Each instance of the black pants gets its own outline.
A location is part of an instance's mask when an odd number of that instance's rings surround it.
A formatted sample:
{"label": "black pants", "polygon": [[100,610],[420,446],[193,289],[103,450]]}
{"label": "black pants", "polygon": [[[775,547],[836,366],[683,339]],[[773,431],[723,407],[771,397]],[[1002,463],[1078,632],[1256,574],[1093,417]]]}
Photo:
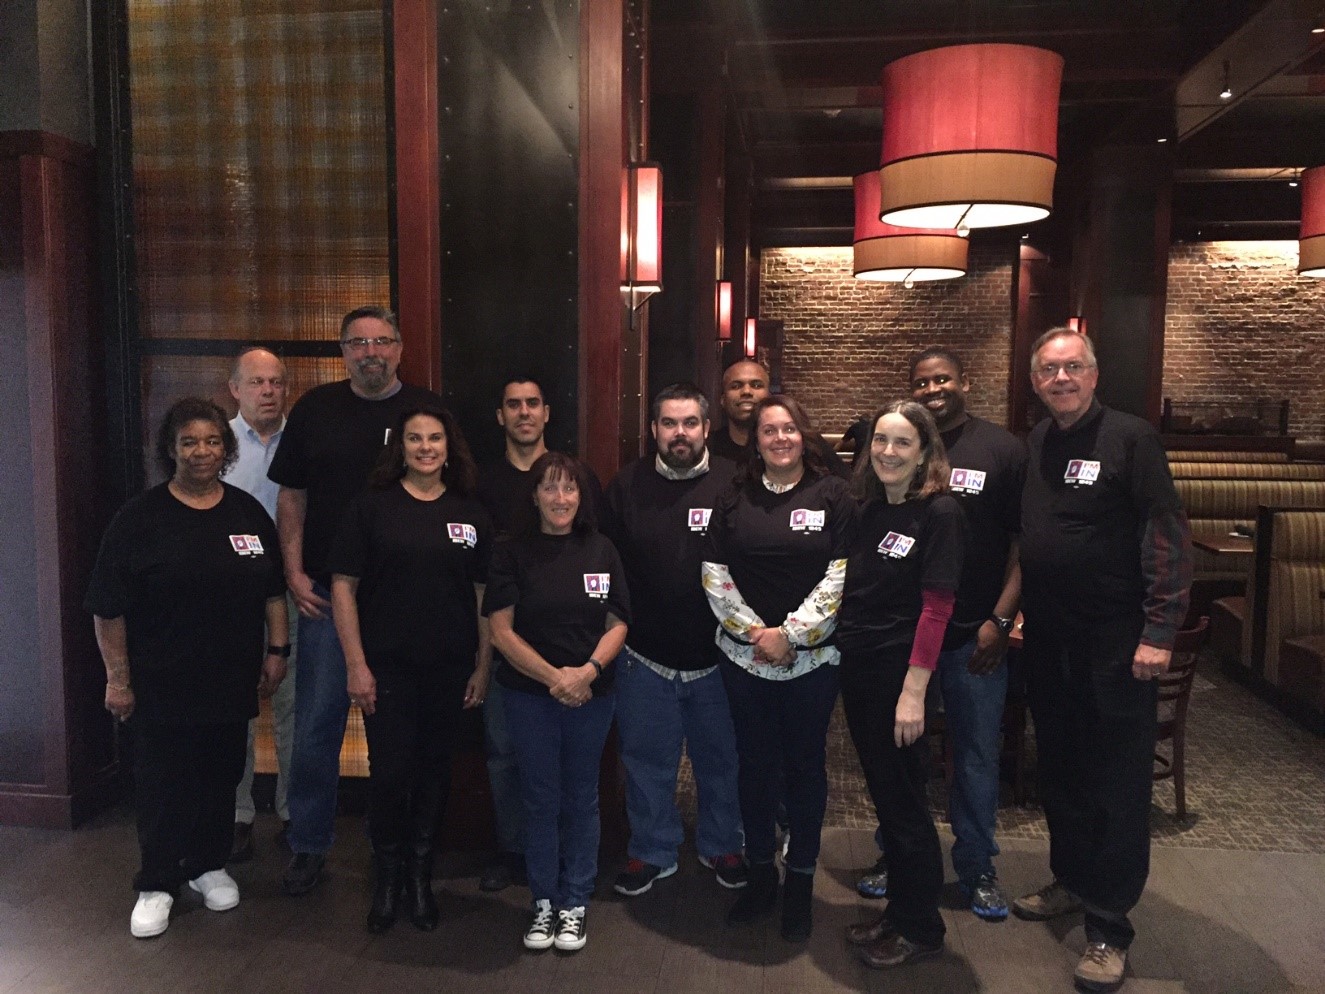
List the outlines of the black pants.
{"label": "black pants", "polygon": [[1136,935],[1127,915],[1140,898],[1148,875],[1150,850],[1149,819],[1157,722],[1155,682],[1134,679],[1131,664],[1142,626],[1140,616],[1111,624],[1040,622],[1028,613],[1025,632],[1028,693],[1036,734],[1039,789],[1051,837],[1050,862],[1054,876],[1082,899],[1086,906],[1086,939],[1126,949]]}
{"label": "black pants", "polygon": [[442,817],[450,788],[452,747],[462,707],[465,686],[472,670],[437,662],[419,663],[392,659],[377,664],[372,671],[377,682],[376,710],[364,719],[369,753],[369,833],[374,852],[385,858],[401,858],[409,846],[418,847],[420,857],[431,851],[433,836]]}
{"label": "black pants", "polygon": [[135,719],[135,794],[141,865],[133,884],[138,891],[163,891],[173,895],[181,883],[225,866],[232,847],[235,791],[244,771],[247,748],[247,721],[212,724],[169,723]]}
{"label": "black pants", "polygon": [[844,711],[877,816],[888,873],[888,903],[883,914],[897,932],[916,944],[931,945],[942,942],[946,929],[938,908],[943,882],[942,850],[927,800],[925,751],[929,741],[923,735],[912,745],[898,748],[894,739],[895,711],[908,667],[909,649],[885,655],[842,654],[841,676]]}

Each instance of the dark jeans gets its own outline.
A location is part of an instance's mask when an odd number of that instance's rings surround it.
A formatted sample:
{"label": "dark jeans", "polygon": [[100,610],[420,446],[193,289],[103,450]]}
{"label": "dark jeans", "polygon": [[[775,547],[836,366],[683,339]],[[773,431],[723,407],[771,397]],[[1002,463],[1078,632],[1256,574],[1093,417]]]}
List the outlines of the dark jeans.
{"label": "dark jeans", "polygon": [[427,849],[441,819],[450,787],[452,748],[470,670],[437,661],[425,665],[389,659],[372,669],[378,687],[375,713],[364,718],[369,758],[369,833],[375,853],[387,858],[396,857],[412,840]]}
{"label": "dark jeans", "polygon": [[888,872],[888,903],[883,914],[899,933],[914,943],[930,946],[942,942],[946,931],[939,909],[943,880],[942,850],[926,797],[926,736],[907,747],[897,748],[894,736],[896,707],[908,668],[909,648],[892,654],[844,654],[841,669],[843,704],[849,730],[858,754],[878,820]]}
{"label": "dark jeans", "polygon": [[1086,939],[1127,949],[1136,934],[1127,916],[1139,899],[1148,877],[1150,847],[1149,822],[1156,729],[1156,684],[1132,677],[1131,664],[1142,626],[1140,615],[1113,624],[1081,623],[1053,625],[1037,621],[1028,611],[1025,627],[1025,654],[1028,676],[1028,695],[1035,726],[1039,788],[1051,836],[1050,862],[1053,875],[1086,903]]}
{"label": "dark jeans", "polygon": [[776,843],[776,818],[779,801],[785,800],[791,840],[786,865],[797,870],[813,870],[817,860],[827,797],[826,735],[838,692],[837,666],[823,665],[795,679],[780,681],[760,678],[724,658],[721,669],[734,724],[739,764],[738,786],[748,860],[756,864],[773,862]]}
{"label": "dark jeans", "polygon": [[133,885],[137,891],[163,891],[173,895],[183,882],[224,867],[229,856],[233,837],[235,791],[245,768],[248,721],[213,724],[168,723],[135,719],[135,795],[141,864]]}

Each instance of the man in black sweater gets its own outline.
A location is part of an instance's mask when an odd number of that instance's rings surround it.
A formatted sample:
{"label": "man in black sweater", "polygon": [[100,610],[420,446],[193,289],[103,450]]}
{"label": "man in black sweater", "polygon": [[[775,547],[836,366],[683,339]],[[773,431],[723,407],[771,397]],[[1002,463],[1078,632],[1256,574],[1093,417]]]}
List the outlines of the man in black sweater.
{"label": "man in black sweater", "polygon": [[658,452],[625,466],[607,489],[604,528],[621,555],[632,594],[633,622],[617,666],[617,714],[622,760],[627,776],[627,810],[631,827],[628,865],[614,882],[617,893],[639,895],[676,871],[683,826],[675,801],[677,773],[684,743],[694,771],[698,796],[697,847],[701,864],[714,870],[718,882],[729,889],[746,886],[746,869],[741,853],[743,839],[737,791],[737,757],[732,719],[718,665],[714,620],[699,578],[709,517],[720,493],[731,483],[736,465],[711,453],[705,445],[710,426],[707,400],[697,386],[676,383],[660,392],[653,402],[651,428]]}

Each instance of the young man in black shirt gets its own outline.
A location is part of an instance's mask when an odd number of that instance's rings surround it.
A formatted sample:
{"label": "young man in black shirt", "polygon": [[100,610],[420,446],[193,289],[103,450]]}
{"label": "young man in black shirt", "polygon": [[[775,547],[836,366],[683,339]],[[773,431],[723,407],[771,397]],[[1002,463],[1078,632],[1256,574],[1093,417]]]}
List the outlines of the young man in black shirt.
{"label": "young man in black shirt", "polygon": [[1025,446],[1005,429],[968,413],[965,400],[971,384],[958,355],[945,349],[931,348],[914,357],[910,366],[910,395],[933,415],[945,445],[951,467],[949,489],[966,514],[970,543],[938,666],[946,722],[953,749],[953,774],[948,807],[955,840],[950,858],[973,913],[991,922],[1006,918],[1009,906],[997,882],[993,858],[999,851],[994,838],[999,792],[999,761],[1002,719],[1008,684],[1006,649],[1020,598],[1020,572],[1015,539],[1020,528],[1020,498],[1026,470]]}
{"label": "young man in black shirt", "polygon": [[1032,350],[1031,381],[1050,414],[1028,437],[1030,461],[1022,503],[1020,551],[1028,690],[1037,736],[1040,790],[1050,830],[1052,883],[1012,904],[1019,917],[1042,921],[1084,908],[1087,948],[1074,974],[1080,989],[1113,991],[1123,984],[1128,949],[1136,934],[1127,916],[1144,889],[1149,867],[1149,815],[1156,730],[1155,678],[1168,668],[1175,636],[1187,609],[1192,570],[1190,535],[1158,434],[1147,421],[1103,407],[1094,397],[1099,370],[1088,338],[1059,327],[1041,336]]}
{"label": "young man in black shirt", "polygon": [[707,400],[697,386],[682,383],[667,387],[653,400],[651,430],[658,452],[625,466],[607,489],[604,530],[620,551],[632,595],[633,619],[625,648],[617,663],[617,720],[627,783],[627,811],[631,827],[627,866],[614,883],[618,894],[639,895],[676,871],[683,824],[675,802],[677,773],[683,745],[694,769],[699,805],[696,843],[701,863],[714,870],[719,883],[728,888],[745,887],[747,872],[741,853],[743,838],[737,792],[737,756],[731,715],[718,664],[714,621],[699,579],[709,517],[720,493],[731,483],[736,467],[705,448],[710,426]]}
{"label": "young man in black shirt", "polygon": [[312,388],[291,409],[280,445],[267,474],[281,488],[277,500],[277,520],[287,584],[301,616],[298,639],[294,745],[291,760],[289,845],[294,854],[281,883],[287,895],[303,894],[318,884],[332,840],[339,775],[339,759],[349,707],[345,661],[331,615],[327,555],[345,510],[362,489],[403,409],[420,404],[442,404],[439,396],[428,390],[402,384],[397,375],[401,354],[401,338],[395,315],[384,307],[361,307],[346,314],[341,323],[340,343],[348,379]]}

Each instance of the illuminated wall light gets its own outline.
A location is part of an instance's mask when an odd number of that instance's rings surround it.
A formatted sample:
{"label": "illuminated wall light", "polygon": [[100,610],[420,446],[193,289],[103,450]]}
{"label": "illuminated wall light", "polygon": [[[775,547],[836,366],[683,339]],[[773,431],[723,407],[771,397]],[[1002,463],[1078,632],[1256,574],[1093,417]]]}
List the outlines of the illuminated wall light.
{"label": "illuminated wall light", "polygon": [[715,320],[717,340],[722,342],[729,341],[732,335],[732,285],[730,281],[720,281],[716,284],[715,293]]}
{"label": "illuminated wall light", "polygon": [[623,180],[622,243],[621,288],[632,308],[638,307],[652,295],[661,291],[662,170],[655,163],[638,163],[627,166]]}
{"label": "illuminated wall light", "polygon": [[744,338],[744,355],[748,358],[752,358],[756,355],[757,341],[757,320],[754,316],[746,319]]}

